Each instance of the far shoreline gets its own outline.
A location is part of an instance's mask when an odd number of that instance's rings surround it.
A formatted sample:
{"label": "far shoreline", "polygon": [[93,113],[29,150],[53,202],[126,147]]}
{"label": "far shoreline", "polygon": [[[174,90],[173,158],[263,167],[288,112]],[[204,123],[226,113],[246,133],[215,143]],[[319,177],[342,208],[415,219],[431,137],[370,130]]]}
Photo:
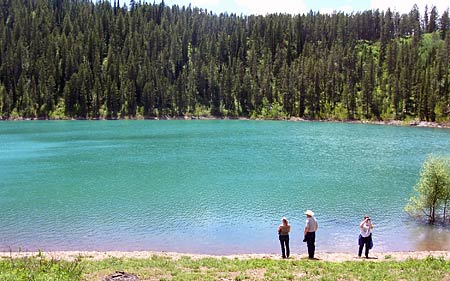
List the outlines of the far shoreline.
{"label": "far shoreline", "polygon": [[[155,256],[167,258],[172,260],[176,260],[187,257],[194,260],[211,258],[220,259],[236,259],[240,260],[259,259],[263,259],[282,260],[281,255],[272,253],[264,254],[245,254],[223,255],[196,254],[188,253],[169,252],[159,251],[49,251],[27,252],[14,252],[0,252],[0,259],[9,259],[37,257],[42,258],[58,260],[74,261],[80,259],[97,261],[111,258],[126,259],[148,259]],[[433,251],[383,252],[371,251],[369,255],[369,259],[362,258],[358,258],[356,253],[346,252],[317,252],[315,255],[318,261],[329,262],[366,261],[374,261],[378,262],[389,261],[404,261],[410,259],[416,259],[420,260],[430,257],[447,260],[450,260],[450,251]],[[308,260],[307,252],[298,254],[294,253],[288,260]]]}
{"label": "far shoreline", "polygon": [[306,119],[298,117],[284,118],[259,118],[237,117],[225,117],[203,116],[182,116],[178,117],[164,116],[162,117],[148,117],[118,118],[26,118],[22,117],[14,118],[0,118],[0,121],[8,122],[23,121],[119,121],[128,120],[132,121],[139,120],[160,121],[171,120],[233,120],[256,121],[276,121],[299,122],[335,123],[358,124],[381,125],[404,127],[440,128],[445,129],[450,129],[450,122],[437,122],[414,120],[407,121],[395,120],[376,121],[366,120],[349,120],[327,119]]}

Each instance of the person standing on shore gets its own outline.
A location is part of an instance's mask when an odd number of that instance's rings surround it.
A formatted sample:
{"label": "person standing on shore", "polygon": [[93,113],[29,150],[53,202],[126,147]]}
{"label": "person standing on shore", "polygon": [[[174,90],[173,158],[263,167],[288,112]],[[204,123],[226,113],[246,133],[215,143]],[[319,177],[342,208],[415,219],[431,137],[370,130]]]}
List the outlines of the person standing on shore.
{"label": "person standing on shore", "polygon": [[287,218],[284,217],[281,219],[282,223],[278,228],[278,232],[280,244],[281,245],[282,257],[283,259],[288,258],[289,258],[290,254],[289,241],[289,234],[291,227],[287,219]]}
{"label": "person standing on shore", "polygon": [[314,212],[310,211],[312,210],[306,210],[305,214],[307,218],[306,220],[306,224],[304,230],[304,238],[303,242],[307,242],[308,253],[309,259],[314,259],[315,247],[315,236],[316,238],[315,232],[316,232],[318,228],[318,224],[317,220],[314,216]]}
{"label": "person standing on shore", "polygon": [[360,224],[360,233],[358,241],[359,247],[358,253],[358,257],[361,257],[363,248],[365,245],[365,257],[369,259],[369,251],[373,246],[372,236],[371,234],[373,227],[373,225],[369,216],[365,215],[363,220]]}

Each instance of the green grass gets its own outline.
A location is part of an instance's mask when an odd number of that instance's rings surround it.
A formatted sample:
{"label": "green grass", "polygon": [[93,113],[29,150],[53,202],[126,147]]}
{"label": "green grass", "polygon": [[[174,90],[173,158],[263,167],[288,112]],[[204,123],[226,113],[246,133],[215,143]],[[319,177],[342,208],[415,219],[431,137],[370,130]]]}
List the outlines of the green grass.
{"label": "green grass", "polygon": [[405,261],[357,261],[337,262],[298,260],[251,259],[245,260],[220,258],[213,258],[193,259],[189,257],[183,257],[177,260],[168,257],[156,256],[146,259],[125,259],[113,258],[97,261],[79,258],[73,262],[48,260],[36,255],[36,257],[16,259],[6,258],[0,259],[0,280],[101,280],[108,275],[120,271],[136,274],[142,280],[450,280],[450,262],[441,258],[429,257],[423,260],[409,259]]}
{"label": "green grass", "polygon": [[0,280],[4,281],[29,280],[82,280],[84,269],[80,259],[72,262],[64,261],[59,261],[52,259],[45,259],[40,255],[32,257],[18,258],[13,259],[5,257],[0,258]]}

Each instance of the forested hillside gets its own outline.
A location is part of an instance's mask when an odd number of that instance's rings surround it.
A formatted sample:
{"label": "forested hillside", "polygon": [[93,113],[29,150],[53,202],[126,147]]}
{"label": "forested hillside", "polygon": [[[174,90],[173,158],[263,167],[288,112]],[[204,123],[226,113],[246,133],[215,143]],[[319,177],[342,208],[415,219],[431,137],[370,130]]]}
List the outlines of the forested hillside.
{"label": "forested hillside", "polygon": [[0,114],[2,118],[143,118],[208,115],[222,117],[279,118],[299,117],[309,119],[410,120],[446,121],[450,117],[450,23],[449,12],[430,7],[421,13],[416,5],[408,14],[374,10],[349,14],[342,13],[324,14],[312,12],[300,15],[276,14],[264,16],[247,16],[231,14],[214,14],[198,8],[132,2],[129,7],[107,1],[92,2],[85,0],[0,0]]}

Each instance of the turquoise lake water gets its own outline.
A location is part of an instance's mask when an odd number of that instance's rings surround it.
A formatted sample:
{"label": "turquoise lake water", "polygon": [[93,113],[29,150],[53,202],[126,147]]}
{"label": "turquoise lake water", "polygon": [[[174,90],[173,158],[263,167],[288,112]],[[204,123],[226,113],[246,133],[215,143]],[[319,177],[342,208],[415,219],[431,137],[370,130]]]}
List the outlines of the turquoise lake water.
{"label": "turquoise lake water", "polygon": [[0,122],[0,251],[33,250],[149,250],[217,254],[252,253],[279,253],[279,245],[276,230],[282,216],[288,217],[292,226],[291,237],[291,252],[306,254],[306,247],[302,240],[306,208],[315,211],[320,226],[317,235],[317,252],[357,251],[358,225],[364,214],[370,214],[374,223],[374,251],[436,250],[450,250],[450,227],[432,227],[410,219],[403,210],[417,180],[423,162],[430,153],[450,155],[450,130],[372,125],[309,122],[255,121],[214,120],[210,121],[54,121]]}

